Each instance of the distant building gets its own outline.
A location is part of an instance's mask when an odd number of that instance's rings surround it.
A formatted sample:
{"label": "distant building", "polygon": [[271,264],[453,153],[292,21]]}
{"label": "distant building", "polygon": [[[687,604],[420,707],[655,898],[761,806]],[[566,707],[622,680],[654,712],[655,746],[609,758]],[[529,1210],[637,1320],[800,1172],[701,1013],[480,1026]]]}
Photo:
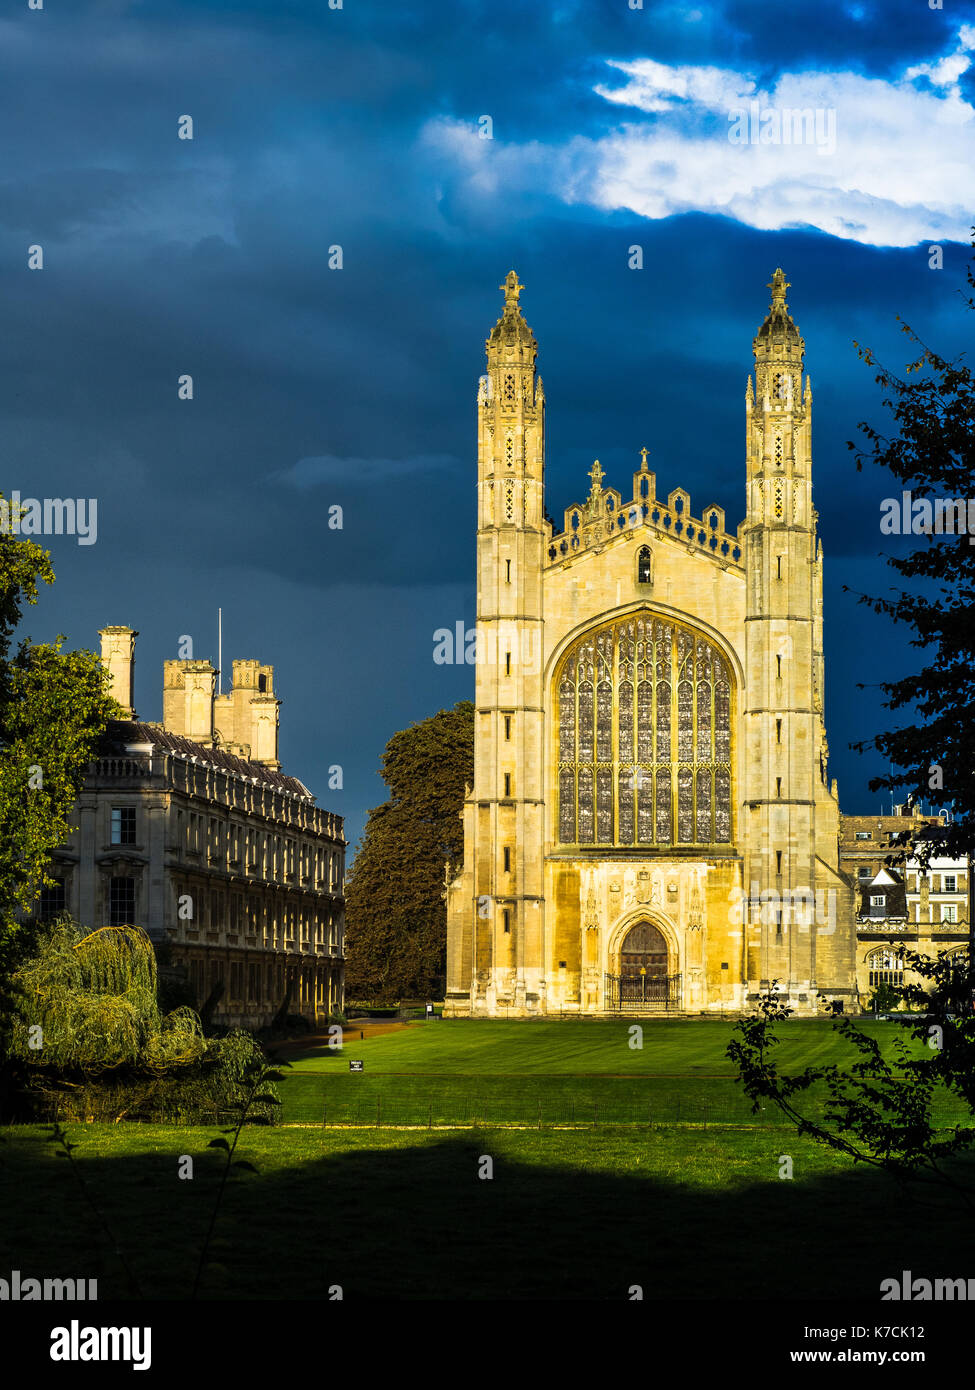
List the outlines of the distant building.
{"label": "distant building", "polygon": [[930,835],[946,823],[943,815],[923,817],[918,810],[904,807],[891,816],[841,816],[840,865],[854,881],[857,942],[857,986],[862,1007],[866,1008],[875,989],[883,983],[899,988],[906,984],[923,983],[915,973],[905,969],[901,953],[904,949],[932,957],[944,950],[967,952],[970,927],[968,860],[932,857],[925,872],[915,858],[888,867],[883,861],[898,851],[893,842],[902,831],[928,826]]}
{"label": "distant building", "polygon": [[113,693],[128,718],[110,723],[71,818],[78,827],[54,857],[55,886],[43,892],[39,910],[45,917],[66,909],[83,926],[141,924],[157,945],[168,945],[169,966],[187,980],[199,1006],[221,982],[225,990],[214,1017],[226,1024],[257,1027],[269,1022],[290,990],[289,1011],[321,1020],[342,1008],[344,987],[344,839],[342,818],[321,809],[299,779],[282,774],[277,755],[278,701],[273,692],[273,668],[254,660],[234,661],[232,691],[215,696],[216,671],[208,661],[174,660],[164,663],[163,723],[138,722],[132,705],[135,631],[122,626],[102,629],[102,659],[111,674]]}

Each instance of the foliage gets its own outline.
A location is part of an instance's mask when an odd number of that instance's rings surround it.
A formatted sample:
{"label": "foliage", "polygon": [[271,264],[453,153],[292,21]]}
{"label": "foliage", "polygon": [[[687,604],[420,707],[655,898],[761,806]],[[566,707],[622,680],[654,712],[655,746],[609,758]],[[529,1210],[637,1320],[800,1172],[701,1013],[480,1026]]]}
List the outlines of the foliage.
{"label": "foliage", "polygon": [[382,758],[382,774],[390,790],[390,799],[371,811],[346,887],[347,991],[384,1002],[405,996],[437,997],[442,994],[445,978],[446,938],[445,863],[451,875],[463,855],[462,809],[466,786],[473,780],[474,705],[467,700],[392,735]]}
{"label": "foliage", "polygon": [[[894,1061],[884,1056],[878,1041],[845,1019],[835,1025],[839,1034],[854,1050],[849,1063],[841,1069],[836,1063],[810,1067],[791,1075],[783,1074],[773,1055],[780,1042],[774,1027],[793,1012],[778,1001],[776,983],[760,998],[758,1013],[738,1022],[726,1054],[739,1068],[738,1079],[757,1112],[764,1100],[774,1103],[800,1134],[866,1164],[886,1171],[902,1182],[912,1181],[949,1190],[967,1208],[975,1211],[975,1191],[958,1182],[946,1167],[947,1161],[975,1147],[975,1128],[966,1123],[947,1128],[937,1124],[936,1107],[949,1095],[962,1101],[968,1116],[975,1118],[975,1014],[959,1018],[956,1011],[971,995],[972,978],[967,963],[943,951],[936,959],[905,951],[906,964],[934,987],[907,985],[902,992],[908,1002],[925,1006],[926,1014],[906,1020],[893,1045]],[[810,1118],[810,1090],[818,1086],[826,1090],[820,1118]]]}
{"label": "foliage", "polygon": [[46,880],[51,853],[64,842],[70,831],[69,815],[106,722],[120,711],[109,694],[109,678],[93,652],[62,652],[62,636],[52,644],[35,644],[26,638],[13,648],[13,638],[25,605],[36,603],[39,587],[55,580],[48,552],[0,527],[0,984],[5,983],[25,948],[29,949],[31,928],[23,920]]}
{"label": "foliage", "polygon": [[[899,680],[880,683],[885,708],[894,711],[914,707],[916,721],[852,745],[860,751],[871,747],[902,771],[870,780],[870,789],[905,789],[916,799],[936,798],[953,806],[953,822],[943,835],[923,840],[917,852],[923,862],[933,853],[961,855],[975,851],[975,781],[970,774],[975,758],[975,548],[963,534],[927,534],[921,544],[907,554],[888,554],[887,563],[896,573],[915,582],[913,589],[895,589],[890,597],[859,595],[860,602],[915,630],[910,644],[927,652],[927,665]],[[877,368],[876,382],[884,389],[883,405],[892,412],[897,431],[888,437],[863,421],[858,425],[869,446],[855,452],[858,472],[867,459],[890,472],[915,499],[968,499],[975,470],[975,374],[959,359],[952,362],[926,346],[910,326],[898,319],[903,331],[920,351],[902,379],[878,363],[869,349],[856,344],[860,359]],[[971,266],[967,272],[968,286],[975,288]],[[975,309],[975,299],[967,296],[968,309]]]}
{"label": "foliage", "polygon": [[[257,1115],[264,1117],[271,1106],[280,1106],[281,1102],[272,1083],[283,1079],[279,1070],[268,1063],[261,1050],[249,1051],[239,1046],[235,1050],[240,1065],[233,1102],[237,1112],[235,1125],[223,1133],[233,1135],[231,1144],[223,1136],[210,1139],[208,1147],[222,1149],[226,1156],[207,1231],[198,1262],[191,1297],[196,1297],[202,1279],[209,1273],[222,1272],[223,1267],[212,1263],[208,1259],[217,1219],[228,1181],[234,1174],[246,1172],[257,1173],[256,1169],[250,1162],[234,1158],[243,1127],[253,1109]],[[278,1066],[291,1066],[286,1062],[277,1062]]]}
{"label": "foliage", "polygon": [[28,960],[13,977],[14,1017],[10,1043],[11,1056],[36,1068],[77,1071],[91,1077],[123,1067],[136,1068],[152,1076],[200,1059],[206,1049],[198,1016],[184,1005],[163,1018],[158,1008],[156,962],[151,941],[141,927],[105,927],[82,938],[71,920],[63,917],[44,930],[37,955]]}
{"label": "foliage", "polygon": [[902,995],[890,982],[883,982],[875,988],[870,1000],[870,1007],[874,1012],[879,1013],[889,1012],[897,1008],[901,1001]]}
{"label": "foliage", "polygon": [[138,1281],[125,1255],[120,1242],[73,1156],[73,1152],[77,1145],[69,1141],[67,1134],[56,1120],[48,1137],[48,1141],[58,1145],[57,1152],[59,1156],[68,1159],[72,1171],[90,1208],[116,1254],[121,1260],[127,1279],[129,1296],[138,1297],[142,1296]]}
{"label": "foliage", "polygon": [[[156,957],[149,937],[138,927],[104,928],[79,939],[79,931],[67,917],[42,927],[37,953],[16,972],[11,983],[13,1005],[8,1053],[21,1070],[28,1101],[45,1115],[84,1119],[159,1118],[211,1118],[234,1110],[247,1092],[254,1059],[263,1056],[251,1035],[239,1031],[206,1040],[198,1014],[183,1004],[163,1016],[158,1005]],[[255,1107],[267,1123],[275,1113],[269,1104]]]}

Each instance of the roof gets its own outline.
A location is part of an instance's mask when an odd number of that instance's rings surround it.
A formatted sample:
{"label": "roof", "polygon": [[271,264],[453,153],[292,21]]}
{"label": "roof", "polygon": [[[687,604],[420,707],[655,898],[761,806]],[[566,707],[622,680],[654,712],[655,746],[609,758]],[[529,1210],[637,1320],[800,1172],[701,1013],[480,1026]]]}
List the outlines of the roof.
{"label": "roof", "polygon": [[307,800],[315,801],[313,795],[299,780],[265,766],[228,753],[218,748],[212,748],[152,725],[136,721],[111,720],[108,724],[101,742],[102,756],[127,752],[132,744],[149,744],[187,758],[194,758],[228,773],[252,779],[277,791],[287,792]]}

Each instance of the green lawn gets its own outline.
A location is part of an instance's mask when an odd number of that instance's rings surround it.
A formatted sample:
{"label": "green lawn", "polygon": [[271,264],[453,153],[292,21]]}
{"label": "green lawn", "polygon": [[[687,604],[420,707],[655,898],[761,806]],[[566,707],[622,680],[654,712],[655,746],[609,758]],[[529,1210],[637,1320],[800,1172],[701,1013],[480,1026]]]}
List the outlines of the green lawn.
{"label": "green lawn", "polygon": [[[647,1022],[643,1050],[630,1049],[628,1023],[448,1022],[418,1025],[332,1050],[292,1051],[282,1088],[284,1126],[246,1129],[239,1154],[259,1170],[236,1177],[228,1189],[204,1297],[322,1299],[338,1283],[347,1298],[624,1298],[633,1283],[649,1298],[876,1298],[880,1280],[910,1269],[941,1275],[968,1274],[971,1224],[951,1205],[918,1206],[887,1178],[797,1137],[774,1110],[752,1115],[725,1057],[731,1022]],[[0,1273],[99,1279],[99,1298],[126,1297],[129,1286],[113,1245],[116,1234],[146,1297],[187,1298],[219,1178],[222,1155],[207,1146],[217,1127],[69,1125],[78,1171],[114,1234],[107,1236],[67,1160],[58,1158],[41,1125],[0,1130]],[[779,1060],[785,1070],[851,1056],[827,1022],[784,1024]],[[904,1036],[896,1024],[866,1026],[885,1042]],[[184,1155],[195,1159],[192,1181],[177,1176]],[[485,1156],[494,1162],[490,1181],[477,1177]],[[780,1177],[783,1155],[792,1159],[792,1179]],[[349,1073],[349,1059],[362,1058],[365,1072]]]}
{"label": "green lawn", "polygon": [[[205,1298],[323,1299],[334,1283],[350,1298],[626,1298],[630,1284],[641,1284],[645,1298],[876,1298],[880,1280],[908,1268],[944,1274],[967,1272],[971,1232],[954,1209],[915,1207],[883,1177],[860,1170],[784,1130],[699,1130],[671,1127],[647,1132],[606,1128],[597,1132],[482,1130],[456,1132],[276,1129],[248,1130],[240,1153],[260,1170],[237,1178],[229,1189]],[[123,1125],[73,1127],[78,1166],[130,1258],[145,1297],[187,1298],[218,1177],[220,1155],[205,1147],[214,1130]],[[0,1269],[54,1277],[98,1278],[100,1299],[129,1296],[123,1272],[65,1160],[56,1158],[38,1126],[5,1129],[0,1168]],[[193,1181],[178,1180],[178,1159],[187,1153],[196,1159]],[[778,1177],[783,1153],[793,1159],[793,1179]],[[493,1179],[478,1179],[483,1155],[493,1158]]]}
{"label": "green lawn", "polygon": [[[454,1020],[420,1023],[366,1040],[348,1039],[342,1052],[323,1047],[304,1055],[288,1054],[292,1065],[281,1091],[286,1122],[314,1124],[425,1125],[472,1124],[575,1125],[674,1123],[762,1125],[780,1120],[776,1111],[753,1112],[724,1053],[734,1027],[730,1021],[645,1021],[642,1050],[629,1047],[631,1025],[626,1022],[507,1022]],[[783,1024],[776,1060],[785,1072],[853,1056],[827,1021],[811,1020]],[[868,1023],[864,1030],[890,1043],[907,1035],[899,1025]],[[364,1061],[363,1073],[349,1072],[352,1057]]]}

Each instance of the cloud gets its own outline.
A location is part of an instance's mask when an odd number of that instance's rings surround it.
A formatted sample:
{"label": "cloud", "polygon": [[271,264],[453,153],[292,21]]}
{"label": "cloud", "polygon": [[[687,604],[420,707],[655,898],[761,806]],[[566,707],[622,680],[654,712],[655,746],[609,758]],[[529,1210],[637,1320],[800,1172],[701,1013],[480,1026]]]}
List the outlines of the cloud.
{"label": "cloud", "polygon": [[[874,246],[905,247],[928,241],[968,241],[975,198],[975,108],[964,98],[958,81],[973,65],[975,25],[961,26],[953,51],[932,62],[907,67],[891,78],[870,77],[850,71],[810,70],[785,74],[763,88],[753,74],[715,66],[671,65],[646,58],[608,65],[627,79],[622,85],[597,84],[593,91],[612,107],[642,113],[646,120],[628,120],[602,136],[577,136],[551,147],[482,141],[458,122],[432,121],[421,138],[453,167],[468,198],[543,190],[564,203],[587,205],[606,212],[627,211],[654,220],[694,211],[720,215],[762,231],[809,227],[836,237]],[[797,118],[810,111],[808,123]]]}

